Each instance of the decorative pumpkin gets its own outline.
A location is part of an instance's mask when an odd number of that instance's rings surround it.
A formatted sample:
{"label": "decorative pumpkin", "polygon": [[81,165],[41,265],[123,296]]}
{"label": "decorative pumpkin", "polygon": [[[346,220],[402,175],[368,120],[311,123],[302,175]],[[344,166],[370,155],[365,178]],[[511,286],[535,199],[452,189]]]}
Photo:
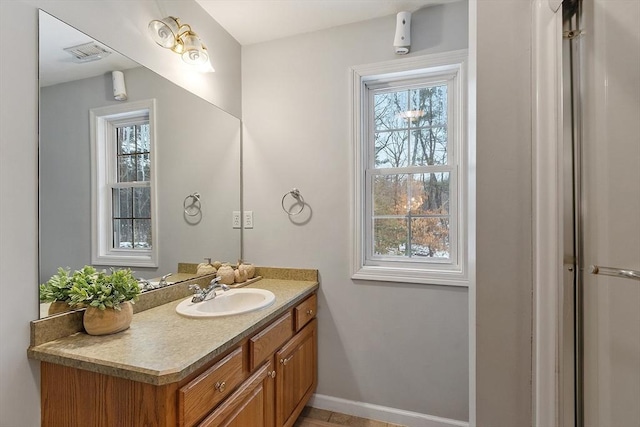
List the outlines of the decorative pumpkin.
{"label": "decorative pumpkin", "polygon": [[216,261],[211,264],[217,269],[218,269],[223,265],[220,261]]}
{"label": "decorative pumpkin", "polygon": [[248,280],[248,276],[246,271],[239,268],[234,271],[235,282],[238,283],[242,283]]}
{"label": "decorative pumpkin", "polygon": [[198,264],[197,270],[197,274],[199,275],[208,274],[214,274],[217,272],[217,268],[213,265],[211,263],[205,262],[206,263],[202,263]]}
{"label": "decorative pumpkin", "polygon": [[251,279],[256,276],[255,275],[255,268],[256,267],[251,264],[244,263],[240,263],[239,265],[238,263],[238,270],[242,271],[242,272],[246,273],[247,279]]}
{"label": "decorative pumpkin", "polygon": [[223,265],[217,269],[216,276],[222,279],[218,283],[229,285],[233,284],[235,281],[235,275],[233,267],[227,264],[228,265]]}

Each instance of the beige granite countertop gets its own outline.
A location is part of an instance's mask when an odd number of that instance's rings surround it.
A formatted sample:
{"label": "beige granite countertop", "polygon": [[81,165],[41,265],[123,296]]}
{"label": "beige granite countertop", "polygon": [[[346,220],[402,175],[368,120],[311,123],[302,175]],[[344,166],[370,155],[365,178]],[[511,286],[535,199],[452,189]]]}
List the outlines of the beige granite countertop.
{"label": "beige granite countertop", "polygon": [[161,305],[135,314],[130,328],[124,332],[107,336],[91,336],[81,332],[29,348],[28,353],[30,358],[157,385],[162,385],[180,381],[207,363],[237,344],[305,298],[318,288],[318,282],[313,280],[289,280],[277,278],[264,278],[248,287],[267,289],[275,293],[276,301],[272,306],[254,312],[228,317],[204,319],[190,319],[177,314],[174,309],[182,299]]}

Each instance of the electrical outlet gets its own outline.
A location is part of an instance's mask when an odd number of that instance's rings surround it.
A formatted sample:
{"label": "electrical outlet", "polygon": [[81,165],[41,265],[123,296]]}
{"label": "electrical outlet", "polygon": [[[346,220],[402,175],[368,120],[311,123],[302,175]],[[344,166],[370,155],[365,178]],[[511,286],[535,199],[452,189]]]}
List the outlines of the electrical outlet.
{"label": "electrical outlet", "polygon": [[251,211],[244,211],[244,228],[247,229],[252,229],[253,227],[253,212]]}
{"label": "electrical outlet", "polygon": [[235,229],[237,229],[241,228],[241,216],[240,211],[233,211],[232,214],[232,227]]}

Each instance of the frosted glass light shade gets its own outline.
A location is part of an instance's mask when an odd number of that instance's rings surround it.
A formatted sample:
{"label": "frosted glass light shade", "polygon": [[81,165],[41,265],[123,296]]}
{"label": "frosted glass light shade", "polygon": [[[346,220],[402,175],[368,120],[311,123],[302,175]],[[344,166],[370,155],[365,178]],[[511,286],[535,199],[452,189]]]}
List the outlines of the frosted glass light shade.
{"label": "frosted glass light shade", "polygon": [[182,53],[182,57],[183,61],[189,64],[196,65],[201,65],[207,63],[209,59],[208,53],[200,40],[196,35],[190,33],[182,37],[182,41],[184,46],[184,52]]}
{"label": "frosted glass light shade", "polygon": [[148,29],[153,40],[159,45],[166,48],[172,48],[176,47],[180,26],[176,18],[171,17],[167,17],[160,20],[154,20],[149,23]]}

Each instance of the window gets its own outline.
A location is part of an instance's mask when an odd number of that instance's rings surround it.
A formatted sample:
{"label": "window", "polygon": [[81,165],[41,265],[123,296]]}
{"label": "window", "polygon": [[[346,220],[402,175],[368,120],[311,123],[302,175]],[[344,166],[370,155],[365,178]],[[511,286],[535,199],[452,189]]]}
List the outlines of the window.
{"label": "window", "polygon": [[155,198],[155,168],[153,163],[155,151],[154,101],[141,101],[90,110],[92,142],[92,220],[92,260],[93,264],[139,267],[157,267],[157,244]]}
{"label": "window", "polygon": [[467,285],[466,192],[465,103],[464,67],[467,52],[455,52],[352,68],[355,161],[354,194],[354,248],[353,279],[457,285]]}

